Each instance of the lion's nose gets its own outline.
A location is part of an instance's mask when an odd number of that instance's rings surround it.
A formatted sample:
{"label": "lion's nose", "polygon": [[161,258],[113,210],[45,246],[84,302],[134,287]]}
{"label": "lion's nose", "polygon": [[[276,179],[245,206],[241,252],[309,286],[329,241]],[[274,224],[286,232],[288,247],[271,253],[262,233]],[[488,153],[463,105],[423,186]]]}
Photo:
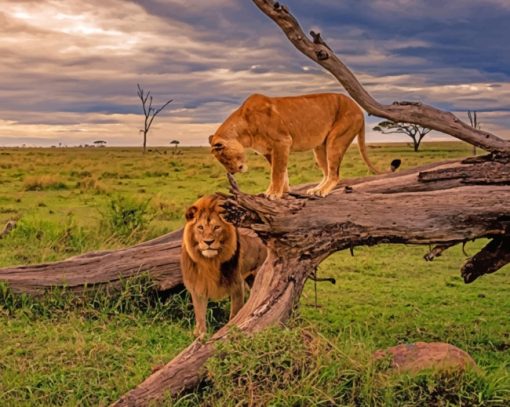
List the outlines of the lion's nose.
{"label": "lion's nose", "polygon": [[204,243],[208,245],[209,246],[215,241],[213,240],[204,240]]}

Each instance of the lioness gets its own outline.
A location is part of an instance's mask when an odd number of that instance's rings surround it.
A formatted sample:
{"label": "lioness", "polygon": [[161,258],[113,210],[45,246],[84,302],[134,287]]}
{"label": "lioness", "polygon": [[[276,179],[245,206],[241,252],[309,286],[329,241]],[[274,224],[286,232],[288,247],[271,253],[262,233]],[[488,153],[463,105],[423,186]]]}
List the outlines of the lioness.
{"label": "lioness", "polygon": [[266,248],[257,237],[241,232],[221,217],[224,210],[221,206],[222,201],[217,195],[210,195],[199,198],[186,212],[186,222],[183,235],[181,255],[181,267],[184,284],[191,295],[193,304],[196,322],[194,333],[195,337],[203,337],[206,332],[206,311],[209,298],[219,300],[229,295],[231,299],[230,319],[237,314],[244,303],[244,293],[245,279],[256,272],[265,259],[266,255]]}
{"label": "lioness", "polygon": [[316,161],[323,173],[323,179],[317,186],[307,191],[308,194],[326,196],[338,184],[340,163],[347,149],[357,134],[359,150],[364,161],[373,172],[378,173],[367,157],[365,142],[365,128],[363,112],[353,100],[342,94],[328,93],[289,97],[269,97],[258,94],[251,95],[237,110],[233,112],[209,139],[213,154],[226,168],[231,173],[247,171],[244,149],[250,148],[262,154],[271,165],[271,182],[265,194],[270,198],[281,198],[283,194],[289,191],[287,166],[290,151],[303,151],[313,149]]}

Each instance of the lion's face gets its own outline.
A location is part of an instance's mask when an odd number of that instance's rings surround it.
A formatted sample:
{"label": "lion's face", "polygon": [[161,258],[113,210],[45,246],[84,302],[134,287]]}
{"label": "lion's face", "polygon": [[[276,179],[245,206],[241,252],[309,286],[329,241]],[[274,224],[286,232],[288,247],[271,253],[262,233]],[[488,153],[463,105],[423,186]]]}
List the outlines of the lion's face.
{"label": "lion's face", "polygon": [[192,239],[194,242],[194,249],[204,257],[209,258],[231,256],[232,249],[229,244],[236,234],[234,226],[226,222],[222,219],[220,214],[224,209],[220,207],[220,203],[216,197],[207,196],[202,198],[186,211],[186,215],[187,223],[186,227],[191,234]]}
{"label": "lion's face", "polygon": [[212,135],[209,140],[211,145],[211,152],[220,163],[226,168],[229,173],[234,174],[238,172],[246,172],[248,168],[247,163],[246,165],[244,146],[236,140],[224,140],[216,139]]}

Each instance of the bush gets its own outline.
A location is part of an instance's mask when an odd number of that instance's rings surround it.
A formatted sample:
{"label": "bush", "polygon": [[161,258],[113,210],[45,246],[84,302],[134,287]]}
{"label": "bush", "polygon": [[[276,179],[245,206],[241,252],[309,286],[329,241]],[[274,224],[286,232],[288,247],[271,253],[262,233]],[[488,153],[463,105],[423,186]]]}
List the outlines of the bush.
{"label": "bush", "polygon": [[139,238],[141,233],[145,230],[152,219],[153,215],[149,209],[149,200],[141,201],[127,198],[122,196],[118,196],[110,200],[105,213],[102,213],[102,226],[112,235],[119,238],[124,242],[132,241],[134,239]]}

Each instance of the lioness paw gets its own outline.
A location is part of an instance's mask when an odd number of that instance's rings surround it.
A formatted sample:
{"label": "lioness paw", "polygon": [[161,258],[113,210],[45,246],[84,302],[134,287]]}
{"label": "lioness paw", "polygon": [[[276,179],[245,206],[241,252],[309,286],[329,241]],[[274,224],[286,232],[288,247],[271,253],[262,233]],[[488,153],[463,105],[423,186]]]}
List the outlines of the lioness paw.
{"label": "lioness paw", "polygon": [[276,193],[267,193],[267,192],[264,194],[267,199],[272,200],[281,199],[283,195],[283,193],[278,194]]}
{"label": "lioness paw", "polygon": [[332,191],[325,188],[324,188],[314,187],[316,188],[312,188],[306,191],[306,195],[307,194],[312,196],[325,197]]}
{"label": "lioness paw", "polygon": [[197,327],[196,327],[193,332],[193,336],[194,335],[196,339],[203,340],[205,338],[206,334],[206,332],[205,331],[200,329]]}

